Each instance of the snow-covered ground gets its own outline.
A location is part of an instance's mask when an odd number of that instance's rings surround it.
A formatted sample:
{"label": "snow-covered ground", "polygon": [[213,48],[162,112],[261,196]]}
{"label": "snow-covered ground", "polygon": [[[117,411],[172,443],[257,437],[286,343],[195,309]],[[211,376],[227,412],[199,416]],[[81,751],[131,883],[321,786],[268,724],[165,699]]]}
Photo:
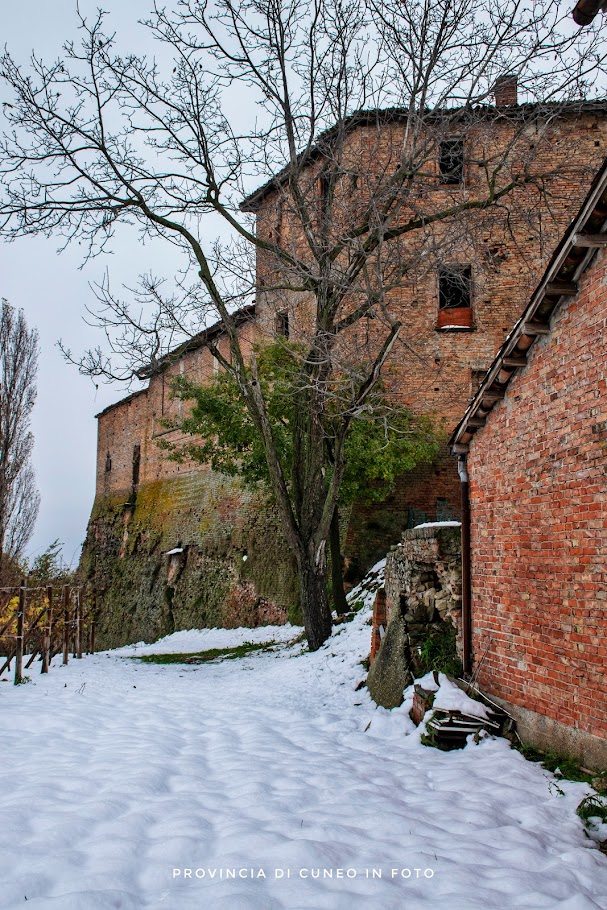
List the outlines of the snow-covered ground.
{"label": "snow-covered ground", "polygon": [[0,907],[63,910],[164,908],[175,910],[379,910],[554,908],[565,910],[607,909],[607,860],[586,836],[574,809],[589,788],[556,780],[545,770],[527,762],[503,740],[487,739],[460,752],[444,753],[423,746],[407,714],[408,704],[389,712],[372,704],[366,689],[355,690],[365,674],[359,662],[370,649],[367,608],[351,623],[339,626],[326,646],[314,654],[303,653],[300,643],[226,662],[197,665],[154,665],[132,660],[130,654],[191,651],[271,638],[290,639],[299,631],[292,628],[177,633],[157,645],[136,646],[73,661],[21,687],[0,684],[0,741],[2,748],[0,805]]}

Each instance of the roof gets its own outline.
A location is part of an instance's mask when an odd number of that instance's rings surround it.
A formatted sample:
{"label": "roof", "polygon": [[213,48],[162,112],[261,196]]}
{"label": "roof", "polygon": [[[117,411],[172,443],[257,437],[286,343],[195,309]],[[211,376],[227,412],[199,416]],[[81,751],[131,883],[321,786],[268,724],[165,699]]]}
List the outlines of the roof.
{"label": "roof", "polygon": [[522,315],[504,342],[487,373],[479,389],[451,437],[449,445],[453,454],[465,454],[475,433],[483,427],[496,402],[504,397],[512,377],[526,366],[528,354],[538,337],[550,334],[550,319],[563,300],[577,295],[579,280],[591,265],[599,248],[607,246],[607,158],[594,178],[586,199],[557,247],[545,272]]}
{"label": "roof", "polygon": [[[425,112],[429,119],[442,119],[447,115],[455,120],[478,119],[482,117],[494,117],[499,114],[504,118],[522,117],[528,114],[559,110],[564,113],[575,114],[596,111],[607,111],[607,100],[597,99],[592,101],[556,102],[535,102],[502,107],[490,105],[481,105],[449,109],[440,109]],[[334,140],[342,131],[349,132],[362,126],[372,125],[382,121],[386,123],[404,121],[411,115],[408,108],[392,108],[361,110],[357,111],[340,123],[333,126],[321,133],[316,141],[306,150],[300,153],[297,159],[298,166],[308,164],[328,153]],[[285,182],[291,166],[287,165],[276,174],[246,197],[240,205],[241,211],[254,212],[264,197],[270,192],[280,187]]]}
{"label": "roof", "polygon": [[[164,370],[184,356],[206,345],[214,338],[222,334],[226,330],[222,319],[198,333],[162,357],[148,364],[136,373],[139,379],[148,378]],[[256,305],[253,303],[238,310],[231,314],[237,326],[253,320],[256,312]]]}
{"label": "roof", "polygon": [[134,399],[147,392],[148,388],[146,388],[135,391],[126,397],[108,406],[100,412],[95,415],[97,419],[105,415],[117,407],[129,403]]}
{"label": "roof", "polygon": [[[162,372],[182,357],[204,346],[215,337],[220,335],[225,331],[224,322],[220,320],[189,339],[162,357],[150,363],[137,372],[137,379],[148,379],[160,372]],[[237,326],[241,325],[254,319],[257,306],[253,303],[238,310],[232,314]],[[131,394],[110,405],[96,415],[97,419],[118,407],[127,404],[140,395],[148,392],[148,386]]]}

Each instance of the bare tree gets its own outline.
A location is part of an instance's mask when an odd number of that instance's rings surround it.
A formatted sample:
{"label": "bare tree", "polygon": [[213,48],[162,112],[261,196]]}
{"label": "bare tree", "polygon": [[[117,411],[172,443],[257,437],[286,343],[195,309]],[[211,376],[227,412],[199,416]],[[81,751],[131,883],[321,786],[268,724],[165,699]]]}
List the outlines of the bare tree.
{"label": "bare tree", "polygon": [[[111,345],[75,358],[85,374],[130,380],[210,320],[222,320],[231,345],[228,358],[209,340],[215,358],[234,376],[264,447],[272,487],[286,540],[297,562],[304,620],[310,648],[318,648],[331,632],[331,618],[326,593],[326,545],[343,475],[345,441],[353,421],[367,414],[386,360],[415,339],[407,338],[407,293],[439,263],[465,246],[473,249],[478,228],[508,230],[509,200],[527,198],[528,230],[537,231],[538,198],[549,200],[564,173],[581,180],[584,168],[564,156],[552,158],[553,126],[563,110],[580,103],[604,62],[605,50],[598,27],[576,34],[554,0],[430,0],[396,5],[377,0],[180,0],[172,12],[157,8],[147,24],[171,66],[134,54],[121,57],[101,15],[89,22],[81,18],[82,44],[66,44],[64,59],[48,65],[35,56],[26,70],[5,53],[0,71],[13,96],[4,110],[10,124],[2,142],[0,231],[6,239],[40,233],[85,242],[88,257],[108,249],[117,223],[127,221],[147,236],[160,236],[184,252],[183,273],[166,294],[162,279],[148,274],[133,297],[123,300],[111,291],[108,278],[99,286],[95,315]],[[235,311],[255,296],[268,334],[276,332],[271,314],[289,325],[299,373],[289,393],[295,397],[292,473],[288,476],[275,441],[252,351],[241,347]],[[506,115],[490,103],[497,78],[515,75],[529,102]],[[448,142],[474,131],[476,152],[467,162],[474,184],[462,192],[457,146]],[[492,127],[499,119],[503,141],[491,143]],[[252,186],[265,181],[265,187],[241,202]]]}
{"label": "bare tree", "polygon": [[2,299],[0,311],[0,579],[6,567],[20,559],[33,531],[39,508],[40,500],[30,459],[33,446],[33,437],[29,429],[31,412],[36,398],[36,378],[38,355],[38,336],[35,329],[28,329],[23,311],[17,311]]}

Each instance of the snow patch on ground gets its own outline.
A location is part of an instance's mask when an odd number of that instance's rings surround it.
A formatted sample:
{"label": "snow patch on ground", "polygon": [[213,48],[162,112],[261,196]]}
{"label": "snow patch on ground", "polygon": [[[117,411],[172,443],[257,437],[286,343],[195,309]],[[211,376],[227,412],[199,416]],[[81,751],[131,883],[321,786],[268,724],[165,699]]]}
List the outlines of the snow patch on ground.
{"label": "snow patch on ground", "polygon": [[340,624],[324,647],[310,655],[299,643],[218,664],[153,666],[124,658],[135,653],[188,651],[291,636],[297,629],[209,630],[177,633],[155,644],[102,653],[60,666],[20,687],[1,682],[0,901],[1,910],[90,910],[166,908],[170,910],[415,910],[448,908],[607,910],[607,861],[586,835],[574,809],[589,788],[560,780],[525,760],[502,739],[488,739],[450,754],[424,747],[408,715],[409,700],[393,712],[375,706],[366,689],[355,690],[366,674],[360,662],[369,652],[372,584],[349,595],[367,604],[350,623]]}
{"label": "snow patch on ground", "polygon": [[368,610],[372,609],[377,590],[383,586],[384,582],[386,559],[384,558],[374,565],[369,571],[362,581],[348,593],[347,598],[348,603],[352,606],[361,605]]}
{"label": "snow patch on ground", "polygon": [[142,656],[147,654],[192,653],[205,650],[234,647],[246,642],[255,643],[287,642],[292,640],[302,632],[301,628],[289,624],[276,626],[264,626],[253,628],[242,627],[235,629],[208,629],[180,631],[167,636],[151,644],[140,642],[112,651],[113,656]]}

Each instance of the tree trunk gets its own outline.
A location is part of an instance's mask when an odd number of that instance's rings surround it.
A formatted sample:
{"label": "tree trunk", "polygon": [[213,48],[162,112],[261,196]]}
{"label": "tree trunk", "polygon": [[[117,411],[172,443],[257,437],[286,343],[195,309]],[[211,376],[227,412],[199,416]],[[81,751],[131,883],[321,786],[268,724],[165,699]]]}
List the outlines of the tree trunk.
{"label": "tree trunk", "polygon": [[343,570],[341,550],[339,516],[338,506],[336,504],[331,521],[330,534],[329,540],[330,544],[331,570],[332,589],[334,606],[338,615],[342,615],[348,612],[348,607],[343,582]]}
{"label": "tree trunk", "polygon": [[319,565],[314,557],[301,557],[298,561],[301,607],[306,635],[310,651],[314,651],[321,647],[331,633],[332,625],[331,613],[328,601],[326,579],[326,560],[321,560]]}

